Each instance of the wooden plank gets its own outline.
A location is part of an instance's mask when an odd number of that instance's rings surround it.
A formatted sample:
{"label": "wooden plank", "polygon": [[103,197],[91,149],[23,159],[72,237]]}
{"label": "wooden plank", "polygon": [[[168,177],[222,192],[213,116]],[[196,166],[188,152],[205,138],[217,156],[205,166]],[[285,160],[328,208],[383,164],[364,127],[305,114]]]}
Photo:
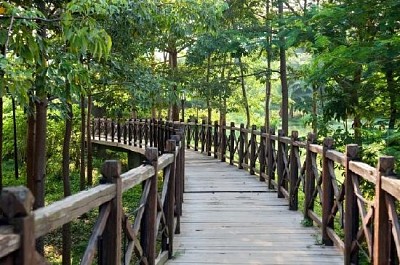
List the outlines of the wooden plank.
{"label": "wooden plank", "polygon": [[343,264],[343,257],[336,247],[321,247],[319,231],[313,227],[304,227],[301,223],[304,217],[298,212],[288,210],[288,201],[284,199],[277,199],[276,191],[270,190],[254,176],[250,176],[248,172],[224,164],[215,160],[209,160],[194,152],[187,151],[186,175],[183,214],[181,221],[181,233],[174,238],[174,258],[167,261],[167,265],[182,264],[233,264]]}

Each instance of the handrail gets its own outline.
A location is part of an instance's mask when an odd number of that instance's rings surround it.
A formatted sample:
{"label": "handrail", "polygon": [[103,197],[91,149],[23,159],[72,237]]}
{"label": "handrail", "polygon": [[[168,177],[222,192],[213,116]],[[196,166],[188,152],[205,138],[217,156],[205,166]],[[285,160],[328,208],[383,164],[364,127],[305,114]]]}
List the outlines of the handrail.
{"label": "handrail", "polygon": [[[261,181],[265,181],[270,189],[276,189],[278,196],[288,198],[290,210],[298,210],[299,193],[304,192],[304,215],[306,223],[313,222],[321,227],[322,240],[325,245],[335,244],[343,252],[345,259],[345,264],[357,264],[361,246],[366,245],[367,258],[374,264],[389,264],[392,257],[400,260],[400,224],[398,219],[399,211],[396,207],[396,202],[400,201],[400,180],[393,175],[394,157],[380,157],[378,165],[374,167],[359,161],[357,157],[358,145],[347,145],[347,151],[343,153],[333,149],[333,140],[329,138],[324,139],[323,144],[316,144],[315,135],[309,134],[306,140],[299,140],[297,131],[293,131],[290,137],[286,136],[284,131],[279,131],[277,135],[273,130],[267,132],[261,127],[259,131],[254,125],[251,129],[246,129],[242,123],[238,128],[233,122],[228,125],[208,124],[204,122],[191,121],[186,124],[187,147],[211,156],[212,153],[222,161],[229,159],[229,163],[247,171],[253,175],[257,174]],[[365,194],[366,183],[371,186],[369,193]],[[213,141],[206,141],[211,137]]]}
{"label": "handrail", "polygon": [[[34,248],[34,240],[78,218],[91,210],[99,208],[99,214],[81,264],[92,264],[101,236],[103,241],[98,258],[102,264],[119,264],[122,259],[121,249],[122,239],[122,233],[126,234],[128,241],[128,245],[124,254],[124,264],[129,264],[133,251],[142,264],[162,264],[166,259],[172,257],[173,243],[173,236],[180,231],[180,217],[182,213],[184,169],[184,133],[179,124],[165,123],[152,121],[151,125],[147,121],[131,122],[124,124],[116,123],[110,120],[106,124],[111,124],[112,128],[107,127],[101,132],[92,131],[91,135],[96,144],[118,147],[130,151],[134,150],[146,156],[148,164],[137,167],[121,174],[119,162],[115,161],[106,161],[102,168],[103,184],[89,189],[55,202],[45,207],[31,211],[33,198],[29,190],[23,187],[4,188],[1,199],[2,211],[7,218],[8,226],[0,225],[0,259],[9,260],[11,264],[46,264],[45,258],[39,255]],[[122,194],[140,184],[144,187],[140,204],[133,224],[122,210]],[[158,236],[156,232],[160,228],[161,234],[161,254],[156,253],[156,240]],[[158,192],[158,171],[163,171],[163,181],[162,190]],[[127,126],[135,126],[140,135],[133,136],[127,132]],[[133,138],[142,140],[133,145]],[[111,138],[107,130],[113,133]],[[158,155],[161,150],[162,156]]]}
{"label": "handrail", "polygon": [[[214,157],[248,171],[267,184],[268,188],[277,190],[277,196],[288,199],[290,210],[299,210],[299,193],[304,193],[303,212],[306,223],[314,223],[321,228],[323,245],[336,245],[344,254],[346,264],[358,264],[358,257],[363,247],[368,259],[374,264],[389,264],[392,257],[400,258],[400,228],[396,204],[400,199],[400,180],[395,177],[393,172],[394,164],[394,157],[380,157],[376,168],[359,161],[357,145],[347,145],[345,153],[334,150],[333,139],[325,138],[321,144],[317,144],[315,135],[309,133],[305,141],[300,138],[295,130],[288,137],[281,129],[277,135],[273,129],[267,132],[261,127],[259,131],[254,125],[251,129],[246,129],[243,124],[237,128],[233,122],[230,126],[193,121],[189,123],[134,119],[118,122],[107,119],[94,119],[92,137],[94,141],[106,142],[117,147],[130,149],[148,146],[157,147],[159,152],[164,153],[167,149],[164,143],[177,133],[177,128],[184,126],[185,132],[180,131],[180,137],[174,137],[180,141],[180,152],[186,147]],[[150,168],[169,170],[184,173],[183,155],[178,151],[158,158],[157,165],[140,167],[136,173],[127,172],[125,177],[121,176],[121,187],[123,191],[151,179],[148,175],[154,175]],[[175,213],[177,220],[176,232],[179,232],[179,222],[182,211],[182,193],[184,189],[184,178],[176,187],[176,202]],[[91,207],[96,207],[108,200],[110,195],[105,195],[104,199],[93,200]],[[101,188],[108,192],[116,189],[114,184],[106,184]],[[164,220],[165,216],[158,214],[156,220]],[[146,252],[144,248],[134,251],[140,254]],[[370,187],[369,194],[364,193],[366,185]],[[158,202],[166,200],[164,192]],[[131,234],[136,234],[138,230],[132,230]],[[89,191],[87,198],[93,195]],[[179,162],[174,162],[180,156]],[[141,225],[135,224],[136,229]],[[74,216],[79,214],[78,209]]]}

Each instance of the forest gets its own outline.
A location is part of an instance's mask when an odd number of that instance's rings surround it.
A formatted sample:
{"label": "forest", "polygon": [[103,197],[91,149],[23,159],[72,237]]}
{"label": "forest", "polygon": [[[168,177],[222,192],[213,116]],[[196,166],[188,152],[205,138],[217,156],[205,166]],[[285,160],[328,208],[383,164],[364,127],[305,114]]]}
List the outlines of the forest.
{"label": "forest", "polygon": [[155,0],[137,1],[115,0],[63,0],[57,1],[31,0],[27,1],[0,1],[0,150],[2,161],[0,168],[0,187],[20,184],[28,186],[35,198],[34,208],[42,207],[53,201],[93,185],[99,162],[93,155],[89,143],[92,117],[106,117],[115,119],[148,118],[171,120],[194,120],[226,124],[232,121],[249,128],[253,125],[281,129],[288,134],[295,128],[303,139],[310,130],[318,135],[318,139],[328,136],[334,138],[336,147],[340,149],[349,143],[358,143],[362,148],[362,159],[374,163],[379,154],[393,155],[400,161],[399,109],[400,105],[400,2],[396,0],[196,0]]}

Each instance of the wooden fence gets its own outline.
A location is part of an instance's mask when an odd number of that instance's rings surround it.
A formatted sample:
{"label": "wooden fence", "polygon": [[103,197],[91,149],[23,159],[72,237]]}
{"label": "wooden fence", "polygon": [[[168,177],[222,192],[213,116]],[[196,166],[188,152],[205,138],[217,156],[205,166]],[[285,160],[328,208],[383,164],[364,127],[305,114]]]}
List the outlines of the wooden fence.
{"label": "wooden fence", "polygon": [[[175,230],[179,233],[179,217],[182,212],[181,204],[184,187],[184,146],[237,166],[259,176],[260,181],[265,181],[270,189],[277,189],[277,196],[288,198],[290,210],[296,210],[301,207],[306,221],[313,222],[321,228],[323,245],[337,245],[345,257],[345,264],[358,264],[362,255],[375,264],[398,264],[400,255],[400,231],[399,220],[400,180],[394,176],[394,157],[380,157],[376,168],[359,161],[358,156],[359,147],[355,145],[347,145],[344,153],[335,150],[333,140],[329,138],[324,139],[321,145],[316,143],[315,135],[309,134],[305,140],[300,140],[297,132],[292,132],[289,138],[283,131],[274,132],[256,128],[246,129],[242,123],[238,128],[232,122],[229,127],[225,125],[190,122],[185,123],[150,120],[130,120],[117,122],[107,119],[94,119],[93,124],[92,138],[101,141],[115,142],[119,146],[131,146],[136,147],[153,146],[163,153],[174,149],[163,144],[168,139],[180,140],[180,151],[175,153],[176,163],[172,155],[162,155],[156,164],[156,151],[149,149],[148,153],[152,166],[143,166],[118,177],[115,162],[107,162],[104,173],[112,183],[103,185],[70,197],[54,204],[31,213],[25,203],[16,203],[7,216],[7,207],[2,206],[10,224],[14,224],[14,233],[9,226],[1,226],[0,245],[0,256],[9,258],[26,257],[20,253],[31,253],[32,245],[32,238],[38,237],[76,218],[90,209],[101,206],[97,222],[85,256],[94,251],[98,234],[120,233],[117,227],[108,229],[107,219],[115,218],[114,213],[123,214],[121,210],[115,210],[120,204],[120,193],[145,181],[141,208],[133,225],[125,223],[121,227],[131,240],[128,252],[135,251],[142,264],[154,264],[155,260],[154,240],[155,236],[149,226],[159,228],[160,225],[168,228],[161,231],[173,231],[171,220],[173,206],[177,220]],[[155,171],[163,169],[172,173],[163,186],[168,189],[159,196],[154,188],[157,183]],[[171,255],[172,233],[164,234],[161,245],[164,253]],[[17,201],[11,190],[3,195],[5,202]],[[105,247],[98,256],[116,258]],[[174,193],[174,204],[167,203],[170,197]],[[168,188],[175,176],[175,186]],[[185,133],[179,130],[181,125],[185,125]],[[35,230],[25,228],[33,226],[29,222],[34,223]],[[141,228],[140,239],[136,239]],[[178,129],[179,135],[173,136]],[[139,223],[143,218],[147,221]]]}
{"label": "wooden fence", "polygon": [[277,197],[284,197],[289,201],[289,210],[299,210],[299,197],[306,222],[315,223],[321,228],[322,236],[322,243],[326,245],[335,245],[343,252],[345,259],[345,264],[358,264],[363,259],[369,260],[373,264],[399,264],[400,250],[400,229],[399,220],[400,180],[395,177],[394,170],[394,158],[385,156],[379,158],[378,165],[373,167],[359,161],[358,157],[359,147],[353,144],[347,145],[344,153],[335,150],[332,138],[325,138],[320,146],[316,142],[315,135],[309,134],[305,140],[299,140],[298,131],[293,131],[288,137],[281,129],[277,134],[272,130],[267,132],[262,128],[258,131],[255,125],[250,129],[246,129],[242,123],[238,128],[233,122],[229,126],[223,125],[192,122],[188,121],[186,125],[186,146],[200,152],[237,166],[259,176],[260,181],[265,181],[270,189],[277,189]]}
{"label": "wooden fence", "polygon": [[[98,209],[98,216],[80,264],[92,264],[97,258],[97,264],[129,264],[133,256],[142,264],[162,264],[172,256],[174,234],[180,231],[180,217],[182,213],[184,166],[184,141],[183,132],[177,128],[164,126],[159,132],[163,138],[157,138],[145,137],[149,142],[157,140],[157,144],[146,144],[145,155],[148,162],[121,175],[121,167],[118,161],[111,160],[104,163],[102,170],[103,181],[101,185],[78,193],[45,207],[32,211],[33,198],[29,190],[24,187],[18,187],[4,188],[1,195],[0,203],[3,214],[0,230],[0,264],[22,264],[26,265],[47,264],[47,260],[35,251],[35,239],[40,237],[76,219],[94,209]],[[142,185],[142,193],[140,201],[133,223],[129,220],[122,207],[122,194],[138,185]],[[122,249],[123,237],[127,238],[127,245]],[[106,133],[98,137],[104,139],[108,137]],[[161,178],[158,173],[162,171],[162,183],[158,183]]]}

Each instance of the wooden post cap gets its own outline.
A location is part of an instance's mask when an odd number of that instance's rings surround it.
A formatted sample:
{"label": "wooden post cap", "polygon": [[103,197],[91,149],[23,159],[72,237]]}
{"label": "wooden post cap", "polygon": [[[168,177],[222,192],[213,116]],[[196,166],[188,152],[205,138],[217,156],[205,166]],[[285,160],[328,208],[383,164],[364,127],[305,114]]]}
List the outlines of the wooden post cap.
{"label": "wooden post cap", "polygon": [[27,215],[31,212],[34,201],[34,197],[28,188],[21,186],[16,187],[7,187],[3,189],[1,193],[0,206],[5,216],[9,218],[19,217],[23,217]]}
{"label": "wooden post cap", "polygon": [[158,160],[158,148],[152,147],[147,147],[145,151],[145,155],[146,159],[150,162],[153,162]]}
{"label": "wooden post cap", "polygon": [[106,160],[103,165],[101,170],[101,174],[109,181],[111,181],[111,178],[117,178],[120,176],[121,172],[121,165],[119,161],[117,160]]}
{"label": "wooden post cap", "polygon": [[381,173],[385,176],[389,176],[394,175],[394,172],[393,172],[395,164],[395,158],[392,156],[383,156],[379,157],[378,165],[378,169],[380,173]]}
{"label": "wooden post cap", "polygon": [[349,158],[356,158],[358,154],[359,148],[360,147],[356,144],[349,144],[347,145],[346,146],[346,156]]}

